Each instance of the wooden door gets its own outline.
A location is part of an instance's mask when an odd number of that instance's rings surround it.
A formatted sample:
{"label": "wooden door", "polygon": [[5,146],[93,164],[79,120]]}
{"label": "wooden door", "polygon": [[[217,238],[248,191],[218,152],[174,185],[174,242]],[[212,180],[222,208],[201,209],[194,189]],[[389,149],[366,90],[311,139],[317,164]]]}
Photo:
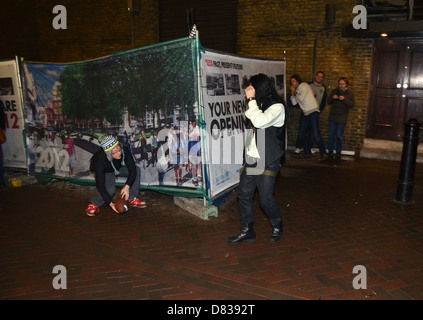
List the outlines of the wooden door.
{"label": "wooden door", "polygon": [[[423,125],[423,43],[387,40],[389,41],[376,41],[374,46],[373,65],[370,100],[366,136],[372,138],[390,140],[402,140],[404,135],[404,124],[411,118],[415,118]],[[422,131],[419,139],[423,138]]]}

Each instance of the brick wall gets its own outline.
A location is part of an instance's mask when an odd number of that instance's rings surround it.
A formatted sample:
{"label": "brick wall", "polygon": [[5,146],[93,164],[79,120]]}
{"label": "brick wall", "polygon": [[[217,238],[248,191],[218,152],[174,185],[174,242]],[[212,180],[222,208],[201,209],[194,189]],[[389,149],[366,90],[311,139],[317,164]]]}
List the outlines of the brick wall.
{"label": "brick wall", "polygon": [[[288,0],[279,1],[273,0],[238,0],[238,13],[237,53],[245,56],[287,60],[287,77],[297,72],[306,82],[313,78],[313,61],[317,70],[323,70],[326,74],[326,84],[330,90],[336,87],[338,78],[344,75],[350,79],[350,88],[356,96],[356,106],[351,112],[344,136],[344,149],[358,151],[363,143],[366,122],[373,41],[369,40],[345,39],[341,38],[341,28],[352,22],[353,17],[352,8],[362,1],[344,0]],[[0,48],[0,59],[12,59],[17,55],[28,61],[39,61],[64,63],[92,59],[137,47],[153,44],[159,42],[159,1],[151,0],[140,0],[141,8],[140,15],[135,15],[132,22],[127,10],[127,0],[82,1],[70,0],[55,1],[51,0],[3,0],[2,5],[9,14],[3,15],[0,24],[4,40]],[[52,12],[53,7],[59,3],[67,8],[67,30],[55,30],[51,24],[55,16]],[[295,145],[300,113],[299,109],[291,109],[289,121],[289,146]],[[330,3],[336,6],[336,23],[327,29],[325,17],[325,6]],[[321,115],[321,129],[325,142],[327,141],[329,107]]]}
{"label": "brick wall", "polygon": [[[54,1],[50,0],[2,0],[2,7],[8,14],[3,14],[0,24],[3,36],[3,42],[0,48],[0,59],[12,59],[17,55],[29,61],[61,62],[59,63],[87,60],[97,58],[133,48],[157,43],[159,35],[158,20],[158,2],[153,0],[139,0],[141,12],[134,16],[132,21],[127,9],[128,2],[124,0],[81,1],[69,0]],[[59,4],[65,6],[67,13],[67,29],[54,30],[52,23],[57,14],[53,14],[53,8]]]}
{"label": "brick wall", "polygon": [[[238,53],[242,55],[261,57],[271,59],[287,59],[287,89],[289,78],[292,74],[298,73],[304,81],[312,81],[314,71],[323,70],[326,74],[326,85],[329,91],[337,87],[337,82],[340,77],[344,76],[350,79],[350,89],[354,92],[356,99],[356,106],[350,113],[344,136],[343,150],[358,151],[361,147],[365,131],[368,100],[373,41],[369,40],[345,39],[341,37],[342,28],[352,22],[354,16],[352,12],[353,7],[362,2],[349,0],[327,1],[315,0],[303,1],[299,0],[283,1],[260,0],[256,1],[240,0],[238,18]],[[288,124],[289,135],[288,140],[289,146],[294,146],[297,137],[300,114],[299,109],[290,108],[289,112],[290,116]],[[327,142],[329,106],[321,114],[321,132],[326,145]],[[335,24],[327,27],[326,20],[326,4],[335,4],[336,12]]]}

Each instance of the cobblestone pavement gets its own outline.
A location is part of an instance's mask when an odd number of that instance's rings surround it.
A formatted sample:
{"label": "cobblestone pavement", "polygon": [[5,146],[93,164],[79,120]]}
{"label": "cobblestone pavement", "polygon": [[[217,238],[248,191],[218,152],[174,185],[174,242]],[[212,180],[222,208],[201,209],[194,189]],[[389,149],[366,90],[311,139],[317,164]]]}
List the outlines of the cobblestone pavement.
{"label": "cobblestone pavement", "polygon": [[[95,191],[94,187],[74,185],[65,181],[55,180],[44,185],[36,183],[0,189],[0,209],[2,218],[0,237],[0,299],[15,300],[33,299],[86,300],[104,299],[135,300],[319,300],[415,300],[423,298],[423,165],[417,164],[412,199],[408,204],[395,201],[400,162],[346,158],[338,162],[328,161],[321,163],[314,159],[299,159],[292,156],[283,166],[277,179],[276,198],[283,211],[285,228],[281,242],[274,244],[269,243],[271,228],[256,199],[256,242],[231,245],[225,240],[239,232],[239,213],[235,192],[231,193],[220,207],[218,217],[203,220],[175,205],[173,197],[150,191],[142,191],[140,197],[149,203],[146,209],[132,209],[124,215],[117,215],[104,206],[97,217],[89,217],[84,213],[90,197]],[[59,264],[66,268],[66,289],[55,289],[53,285],[59,275],[65,275],[52,269]],[[354,289],[353,283],[358,281],[367,288]],[[365,268],[354,272],[354,267],[359,265]]]}

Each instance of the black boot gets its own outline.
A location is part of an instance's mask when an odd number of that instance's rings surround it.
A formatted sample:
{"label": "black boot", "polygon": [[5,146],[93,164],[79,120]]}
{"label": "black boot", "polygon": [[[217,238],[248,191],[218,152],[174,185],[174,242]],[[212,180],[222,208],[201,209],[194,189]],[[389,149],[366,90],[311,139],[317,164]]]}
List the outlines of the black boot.
{"label": "black boot", "polygon": [[249,224],[248,226],[243,226],[239,235],[232,237],[228,238],[228,243],[232,243],[233,244],[243,242],[254,242],[256,241],[256,237],[255,232],[253,228],[253,224]]}
{"label": "black boot", "polygon": [[283,226],[282,222],[281,222],[274,226],[273,226],[271,235],[270,240],[270,242],[275,243],[280,241],[282,234],[283,230]]}

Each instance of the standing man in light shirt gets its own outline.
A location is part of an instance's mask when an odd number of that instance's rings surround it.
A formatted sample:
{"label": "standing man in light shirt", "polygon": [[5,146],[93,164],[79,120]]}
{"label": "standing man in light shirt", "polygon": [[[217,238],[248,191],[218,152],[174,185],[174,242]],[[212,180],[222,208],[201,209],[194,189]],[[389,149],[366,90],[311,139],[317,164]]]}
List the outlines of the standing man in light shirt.
{"label": "standing man in light shirt", "polygon": [[[314,80],[309,83],[311,90],[312,90],[318,104],[320,113],[321,113],[324,109],[326,105],[327,95],[327,90],[324,84],[325,74],[323,71],[317,71]],[[309,126],[306,133],[306,138],[309,143],[311,148],[313,147],[314,143],[314,137],[312,128]],[[300,138],[298,133],[295,153],[300,153],[303,146],[301,143]],[[300,122],[303,121],[303,115],[302,113]],[[319,113],[319,119],[320,115]]]}
{"label": "standing man in light shirt", "polygon": [[320,112],[322,112],[324,109],[326,105],[327,97],[327,90],[325,84],[324,86],[325,74],[323,71],[319,71],[317,72],[316,72],[314,81],[310,82],[309,84],[311,88],[318,103]]}
{"label": "standing man in light shirt", "polygon": [[284,138],[285,108],[282,102],[282,98],[278,95],[273,82],[269,77],[263,74],[259,74],[251,77],[250,84],[245,91],[249,109],[244,113],[252,125],[252,132],[257,133],[257,128],[261,131],[258,138],[254,134],[248,146],[245,156],[247,160],[241,173],[239,186],[237,192],[240,207],[241,231],[237,236],[228,238],[228,243],[253,242],[257,240],[254,228],[255,219],[253,210],[254,190],[258,190],[260,205],[267,216],[272,227],[270,242],[274,243],[280,241],[283,230],[282,213],[273,196],[275,186],[276,176],[280,169],[280,160],[284,153]]}
{"label": "standing man in light shirt", "polygon": [[321,135],[319,126],[320,114],[319,105],[309,84],[302,81],[299,75],[296,74],[290,77],[291,88],[291,101],[293,106],[299,105],[299,106],[303,113],[303,117],[300,125],[299,132],[300,140],[304,149],[304,157],[311,157],[311,147],[306,135],[308,128],[311,127],[320,153],[320,161],[326,159],[326,149]]}

